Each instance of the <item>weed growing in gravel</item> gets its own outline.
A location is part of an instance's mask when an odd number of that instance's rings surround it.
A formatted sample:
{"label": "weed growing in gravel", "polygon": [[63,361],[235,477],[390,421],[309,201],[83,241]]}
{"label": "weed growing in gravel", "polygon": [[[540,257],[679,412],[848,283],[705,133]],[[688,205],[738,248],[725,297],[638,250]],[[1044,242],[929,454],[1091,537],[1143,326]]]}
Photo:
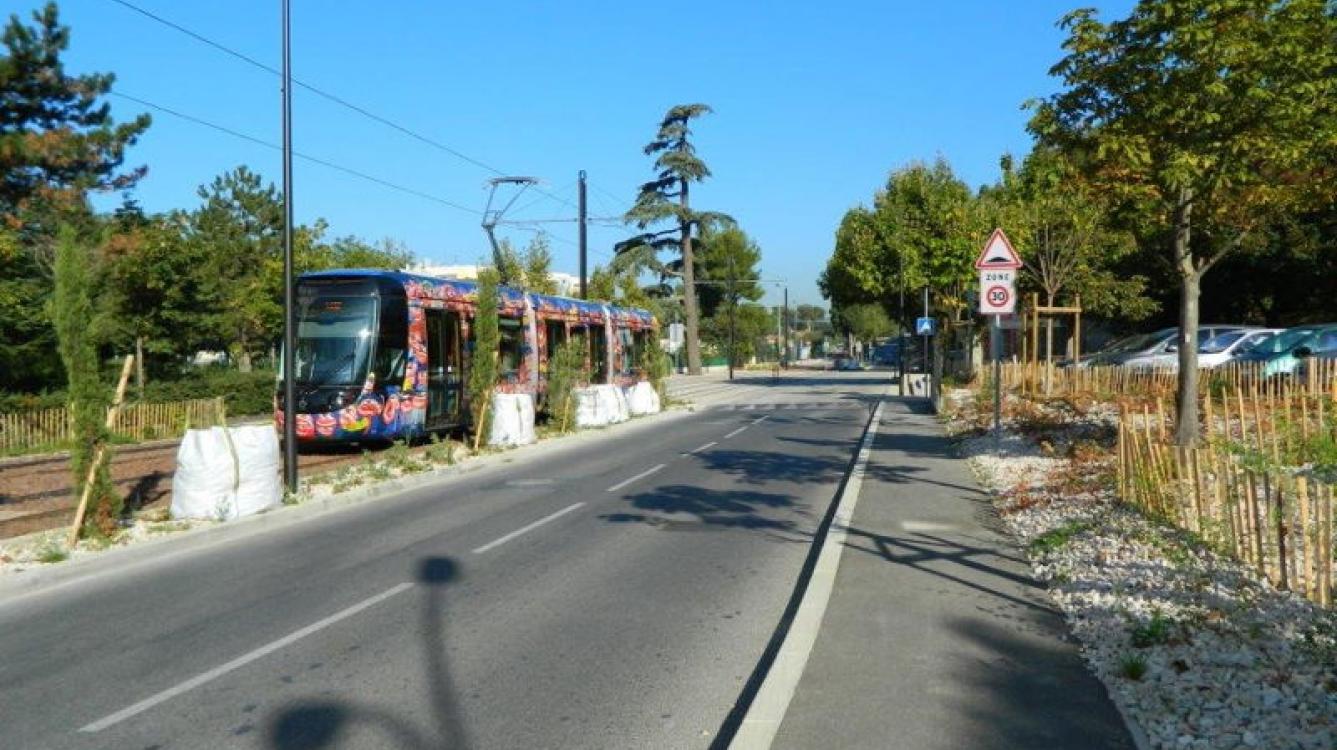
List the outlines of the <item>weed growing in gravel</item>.
{"label": "weed growing in gravel", "polygon": [[1148,665],[1145,656],[1139,653],[1130,653],[1123,656],[1119,662],[1119,674],[1124,678],[1135,681],[1140,681],[1145,675],[1148,669]]}
{"label": "weed growing in gravel", "polygon": [[37,561],[43,563],[56,563],[68,559],[69,553],[55,542],[47,542],[37,553]]}
{"label": "weed growing in gravel", "polygon": [[437,433],[432,433],[429,446],[425,449],[424,454],[428,461],[435,463],[443,463],[447,465],[452,465],[456,462],[454,452],[455,446],[454,442],[449,440],[443,441]]}
{"label": "weed growing in gravel", "polygon": [[1155,645],[1165,644],[1171,639],[1174,629],[1174,623],[1159,610],[1153,610],[1150,620],[1134,627],[1130,634],[1130,639],[1133,646],[1139,648],[1145,648]]}
{"label": "weed growing in gravel", "polygon": [[1036,554],[1047,554],[1056,551],[1070,543],[1076,536],[1093,528],[1093,524],[1085,521],[1073,521],[1050,530],[1038,536],[1030,542],[1029,549]]}

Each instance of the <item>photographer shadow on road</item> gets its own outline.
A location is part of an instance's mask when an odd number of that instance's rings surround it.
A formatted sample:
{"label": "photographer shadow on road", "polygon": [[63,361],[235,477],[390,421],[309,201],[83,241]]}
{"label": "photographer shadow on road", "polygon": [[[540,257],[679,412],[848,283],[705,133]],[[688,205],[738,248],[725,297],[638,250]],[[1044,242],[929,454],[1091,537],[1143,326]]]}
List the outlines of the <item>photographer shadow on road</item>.
{"label": "photographer shadow on road", "polygon": [[458,750],[469,747],[468,739],[445,661],[444,604],[444,588],[459,578],[458,565],[449,557],[428,557],[421,561],[416,572],[416,582],[426,591],[421,609],[424,659],[428,680],[427,698],[430,702],[434,726],[425,732],[411,722],[384,710],[346,700],[319,698],[299,700],[284,707],[271,718],[266,729],[266,746],[275,750],[312,750],[349,746],[351,732],[356,730],[364,737],[368,730],[386,746],[414,750]]}

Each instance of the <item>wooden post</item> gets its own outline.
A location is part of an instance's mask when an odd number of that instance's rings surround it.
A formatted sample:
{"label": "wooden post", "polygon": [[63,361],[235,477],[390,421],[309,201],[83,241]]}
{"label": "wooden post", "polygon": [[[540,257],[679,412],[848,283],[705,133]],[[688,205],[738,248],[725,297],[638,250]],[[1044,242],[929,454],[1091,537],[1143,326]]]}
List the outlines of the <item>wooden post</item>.
{"label": "wooden post", "polygon": [[[78,541],[92,490],[93,480],[105,454],[105,445],[99,444],[96,448],[88,469],[83,490],[67,540],[67,546],[72,549]],[[123,364],[113,402],[106,415],[105,424],[106,429],[110,430],[116,421],[134,361],[133,355],[127,355]]]}

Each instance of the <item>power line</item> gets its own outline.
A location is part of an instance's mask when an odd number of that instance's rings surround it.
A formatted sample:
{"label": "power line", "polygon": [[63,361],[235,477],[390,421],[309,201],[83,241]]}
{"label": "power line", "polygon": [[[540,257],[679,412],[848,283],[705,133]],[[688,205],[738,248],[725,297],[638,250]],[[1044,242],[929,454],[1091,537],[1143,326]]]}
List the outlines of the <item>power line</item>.
{"label": "power line", "polygon": [[[330,101],[353,111],[412,138],[500,176],[504,176],[504,172],[482,161],[348,101],[339,96],[297,79],[292,78],[294,84]],[[125,0],[110,0],[115,3],[190,37],[204,44],[255,67],[281,77],[281,72],[269,65]],[[536,187],[535,190],[568,206],[575,207],[567,200]]]}
{"label": "power line", "polygon": [[[477,216],[481,215],[480,211],[466,207],[450,200],[408,187],[323,159],[293,150],[294,155],[307,161],[392,189],[444,205],[451,208]],[[147,100],[118,91],[111,91],[110,94],[199,125],[272,149],[282,151],[281,146],[219,124],[163,106]]]}

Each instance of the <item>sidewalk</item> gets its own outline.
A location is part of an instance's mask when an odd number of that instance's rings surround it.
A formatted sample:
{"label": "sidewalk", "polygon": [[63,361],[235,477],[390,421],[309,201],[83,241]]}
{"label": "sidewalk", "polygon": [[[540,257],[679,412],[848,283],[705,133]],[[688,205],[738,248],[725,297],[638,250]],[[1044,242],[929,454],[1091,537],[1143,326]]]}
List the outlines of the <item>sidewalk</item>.
{"label": "sidewalk", "polygon": [[1101,683],[1087,670],[1058,613],[1030,577],[1023,557],[1002,533],[987,496],[977,489],[964,461],[953,456],[951,445],[923,400],[890,400],[886,404],[820,633],[774,743],[775,748],[981,749],[1130,748],[1135,746]]}

